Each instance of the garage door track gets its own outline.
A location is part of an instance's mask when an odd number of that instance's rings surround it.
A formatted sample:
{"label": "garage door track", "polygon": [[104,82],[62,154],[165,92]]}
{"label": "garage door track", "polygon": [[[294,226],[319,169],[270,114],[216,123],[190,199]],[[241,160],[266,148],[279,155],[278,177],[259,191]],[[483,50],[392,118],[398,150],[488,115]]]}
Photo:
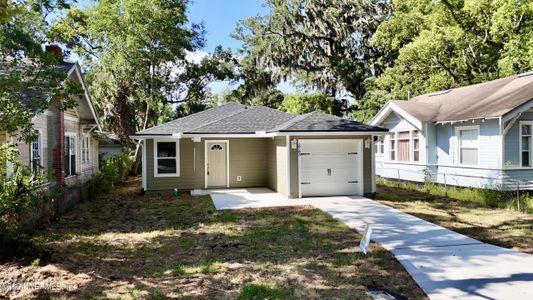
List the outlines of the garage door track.
{"label": "garage door track", "polygon": [[267,189],[215,190],[210,194],[217,209],[255,208],[277,206],[304,205],[312,205],[326,212],[361,233],[367,224],[373,227],[372,239],[391,251],[431,299],[533,299],[533,255],[499,247],[481,242],[363,197],[349,197],[345,196],[290,199]]}

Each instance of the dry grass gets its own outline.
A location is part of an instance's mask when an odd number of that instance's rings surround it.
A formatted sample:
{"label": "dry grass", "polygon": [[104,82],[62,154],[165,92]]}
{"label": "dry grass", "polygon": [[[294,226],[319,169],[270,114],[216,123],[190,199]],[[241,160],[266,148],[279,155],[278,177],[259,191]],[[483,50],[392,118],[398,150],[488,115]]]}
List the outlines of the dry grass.
{"label": "dry grass", "polygon": [[478,203],[439,196],[435,196],[419,191],[403,189],[379,184],[376,197],[377,201],[455,231],[485,242],[520,251],[533,254],[533,215],[519,212],[513,210],[490,207]]}
{"label": "dry grass", "polygon": [[25,289],[21,291],[0,291],[0,297],[47,298],[72,298],[162,299],[173,298],[206,299],[316,299],[320,298],[339,299],[367,299],[366,290],[382,289],[399,296],[414,299],[424,299],[425,295],[391,254],[376,244],[371,244],[371,254],[364,258],[358,249],[359,234],[317,209],[307,206],[215,212],[210,197],[192,197],[185,195],[175,199],[168,193],[141,196],[134,193],[140,183],[136,180],[116,192],[82,205],[48,229],[35,235],[34,240],[40,243],[50,254],[49,258],[39,262],[27,257],[3,263],[0,267],[0,283],[36,283],[57,285],[58,289]]}

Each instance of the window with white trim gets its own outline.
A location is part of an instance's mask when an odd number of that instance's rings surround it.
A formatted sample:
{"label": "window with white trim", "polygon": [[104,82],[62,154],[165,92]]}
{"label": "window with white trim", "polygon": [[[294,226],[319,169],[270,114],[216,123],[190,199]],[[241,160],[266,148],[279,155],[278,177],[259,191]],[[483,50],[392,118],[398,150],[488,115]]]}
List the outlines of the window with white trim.
{"label": "window with white trim", "polygon": [[412,130],[410,131],[403,131],[395,132],[391,135],[390,144],[390,159],[398,161],[409,161],[418,162],[420,159],[420,149],[419,132],[416,130]]}
{"label": "window with white trim", "polygon": [[459,164],[464,165],[478,165],[479,141],[479,127],[474,126],[472,127],[460,127],[456,129],[457,138],[458,142],[458,160]]}
{"label": "window with white trim", "polygon": [[520,151],[521,167],[533,167],[532,157],[532,153],[533,141],[532,136],[533,122],[520,122]]}
{"label": "window with white trim", "polygon": [[37,137],[30,144],[30,166],[33,172],[40,172],[42,168],[42,144],[41,133],[37,131]]}
{"label": "window with white trim", "polygon": [[72,176],[76,174],[76,136],[72,134],[66,134],[64,138],[64,154],[65,158],[64,163],[64,169],[65,177],[67,177]]}
{"label": "window with white trim", "polygon": [[155,141],[155,176],[162,177],[179,176],[179,143],[176,141]]}
{"label": "window with white trim", "polygon": [[90,163],[90,134],[88,133],[84,135],[83,134],[82,145],[82,162],[85,163]]}
{"label": "window with white trim", "polygon": [[374,145],[374,150],[376,155],[383,155],[384,153],[384,144],[383,137],[377,137],[375,142]]}
{"label": "window with white trim", "polygon": [[393,133],[390,140],[390,160],[396,160],[396,133]]}

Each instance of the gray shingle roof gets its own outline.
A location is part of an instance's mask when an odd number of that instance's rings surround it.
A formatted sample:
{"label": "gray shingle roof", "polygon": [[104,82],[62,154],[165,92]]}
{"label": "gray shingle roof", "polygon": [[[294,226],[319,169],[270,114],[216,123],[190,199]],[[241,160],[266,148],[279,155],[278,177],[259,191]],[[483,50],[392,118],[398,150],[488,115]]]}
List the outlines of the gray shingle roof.
{"label": "gray shingle roof", "polygon": [[387,130],[379,127],[372,126],[326,114],[317,112],[310,113],[299,116],[292,114],[261,106],[247,106],[235,103],[228,103],[220,106],[197,113],[138,132],[134,135],[160,135],[185,134],[252,134],[258,131],[275,132],[306,132],[349,131],[385,131]]}
{"label": "gray shingle roof", "polygon": [[365,124],[352,120],[345,119],[335,116],[319,112],[312,112],[307,114],[301,115],[278,127],[273,129],[272,131],[287,132],[333,132],[356,131],[387,131],[387,129],[375,126]]}

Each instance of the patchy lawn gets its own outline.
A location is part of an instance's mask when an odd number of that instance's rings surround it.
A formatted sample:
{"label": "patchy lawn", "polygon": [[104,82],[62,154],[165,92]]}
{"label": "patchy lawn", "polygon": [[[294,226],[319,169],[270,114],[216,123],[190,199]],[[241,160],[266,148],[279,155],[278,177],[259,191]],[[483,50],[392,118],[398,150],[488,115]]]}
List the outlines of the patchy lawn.
{"label": "patchy lawn", "polygon": [[371,244],[371,254],[365,258],[358,250],[359,234],[317,209],[307,206],[264,209],[250,209],[216,212],[209,197],[192,197],[185,195],[175,199],[170,193],[139,195],[134,194],[140,182],[136,179],[114,193],[100,197],[96,200],[82,205],[45,231],[37,233],[33,239],[42,245],[49,254],[48,258],[38,261],[35,256],[17,259],[0,264],[0,283],[37,284],[55,286],[55,290],[45,289],[13,291],[0,290],[0,298],[19,296],[26,297],[150,299],[182,298],[199,299],[315,299],[319,298],[340,299],[367,299],[366,291],[377,289],[383,289],[394,295],[412,299],[425,299],[425,295],[391,254],[378,245]]}
{"label": "patchy lawn", "polygon": [[485,242],[520,251],[533,254],[533,215],[510,210],[485,206],[479,203],[472,202],[439,196],[434,196],[423,192],[382,185],[378,185],[376,200],[382,203],[463,234]]}

